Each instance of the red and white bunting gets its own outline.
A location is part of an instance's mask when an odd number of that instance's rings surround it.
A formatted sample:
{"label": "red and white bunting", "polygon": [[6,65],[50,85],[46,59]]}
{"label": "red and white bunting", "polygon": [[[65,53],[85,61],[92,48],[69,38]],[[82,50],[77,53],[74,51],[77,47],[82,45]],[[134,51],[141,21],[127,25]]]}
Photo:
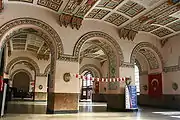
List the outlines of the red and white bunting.
{"label": "red and white bunting", "polygon": [[92,77],[88,78],[87,76],[83,76],[78,74],[74,74],[76,75],[72,75],[75,76],[77,78],[87,80],[89,79],[93,81],[104,82],[116,82],[121,81],[119,82],[124,82],[129,78],[124,77],[120,78],[96,78]]}

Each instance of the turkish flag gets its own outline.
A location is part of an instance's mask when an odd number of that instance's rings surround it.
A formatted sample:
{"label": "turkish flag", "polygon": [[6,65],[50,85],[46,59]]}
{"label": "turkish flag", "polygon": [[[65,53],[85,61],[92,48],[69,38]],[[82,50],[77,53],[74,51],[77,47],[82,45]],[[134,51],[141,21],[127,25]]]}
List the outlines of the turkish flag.
{"label": "turkish flag", "polygon": [[149,89],[148,93],[149,95],[154,97],[158,97],[162,95],[162,74],[158,74],[154,75],[148,75],[148,79]]}

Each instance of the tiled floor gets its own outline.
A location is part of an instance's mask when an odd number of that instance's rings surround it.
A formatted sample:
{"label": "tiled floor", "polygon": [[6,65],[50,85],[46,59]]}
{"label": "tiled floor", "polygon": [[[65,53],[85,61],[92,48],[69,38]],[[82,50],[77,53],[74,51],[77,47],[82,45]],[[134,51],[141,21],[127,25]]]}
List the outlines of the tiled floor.
{"label": "tiled floor", "polygon": [[16,102],[18,101],[9,103],[8,108],[8,114],[6,114],[4,118],[1,119],[8,120],[177,120],[179,119],[180,120],[180,112],[176,111],[165,110],[159,109],[146,108],[142,108],[138,111],[140,112],[106,112],[106,105],[105,103],[101,103],[81,102],[80,105],[80,112],[77,114],[59,114],[53,115],[45,114],[46,110],[46,103],[40,102]]}

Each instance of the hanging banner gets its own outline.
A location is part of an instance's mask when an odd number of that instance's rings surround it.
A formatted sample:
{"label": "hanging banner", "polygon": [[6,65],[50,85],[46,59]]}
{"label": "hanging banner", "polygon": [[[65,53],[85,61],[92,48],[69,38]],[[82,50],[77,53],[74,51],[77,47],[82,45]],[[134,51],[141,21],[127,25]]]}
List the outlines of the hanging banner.
{"label": "hanging banner", "polygon": [[157,74],[153,75],[148,75],[148,82],[149,86],[148,89],[149,87],[148,93],[150,96],[155,97],[160,97],[162,94],[162,74]]}
{"label": "hanging banner", "polygon": [[128,109],[138,109],[137,102],[137,95],[136,86],[127,86],[126,84],[125,91],[125,108]]}

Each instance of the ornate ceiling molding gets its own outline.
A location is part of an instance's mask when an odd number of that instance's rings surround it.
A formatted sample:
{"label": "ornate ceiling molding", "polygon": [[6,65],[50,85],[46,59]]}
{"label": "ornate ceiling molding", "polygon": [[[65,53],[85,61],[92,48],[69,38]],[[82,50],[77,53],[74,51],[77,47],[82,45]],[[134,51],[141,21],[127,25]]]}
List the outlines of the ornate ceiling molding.
{"label": "ornate ceiling molding", "polygon": [[127,38],[129,40],[133,41],[135,37],[138,33],[138,32],[130,29],[122,28],[119,30],[119,34],[120,38],[122,38],[126,39]]}
{"label": "ornate ceiling molding", "polygon": [[60,56],[59,60],[63,61],[72,62],[78,62],[78,57],[70,55],[64,54]]}
{"label": "ornate ceiling molding", "polygon": [[97,39],[97,37],[104,38],[102,39],[108,40],[106,41],[112,44],[112,47],[113,45],[116,51],[117,49],[117,52],[116,52],[118,55],[120,61],[120,65],[122,65],[124,61],[123,53],[119,45],[116,40],[106,33],[99,31],[91,31],[93,32],[89,32],[80,37],[80,38],[76,43],[74,47],[73,53],[73,57],[74,56],[78,58],[80,54],[80,50],[84,44],[86,42],[90,39],[95,38]]}
{"label": "ornate ceiling molding", "polygon": [[96,65],[91,64],[87,64],[83,66],[82,66],[79,71],[79,74],[81,74],[85,71],[91,71],[89,72],[93,73],[94,77],[100,77],[101,79],[102,75],[102,74],[100,70]]}
{"label": "ornate ceiling molding", "polygon": [[33,79],[33,77],[29,71],[24,69],[19,69],[15,71],[9,75],[11,77],[8,79],[13,80],[14,76],[19,73],[22,72],[26,73],[29,77],[31,82]]}
{"label": "ornate ceiling molding", "polygon": [[34,72],[35,70],[36,75],[39,75],[40,73],[40,69],[38,65],[33,59],[26,57],[19,57],[15,58],[8,63],[6,67],[5,71],[7,74],[11,72],[10,71],[14,65],[15,65],[20,62],[26,62],[33,66]]}
{"label": "ornate ceiling molding", "polygon": [[75,16],[68,14],[62,13],[59,17],[60,26],[62,27],[64,25],[66,27],[68,27],[69,24],[73,30],[75,27],[78,31],[79,29],[80,28],[82,24],[83,18]]}
{"label": "ornate ceiling molding", "polygon": [[[153,44],[146,42],[142,42],[138,44],[137,44],[134,48],[131,54],[130,61],[131,64],[133,65],[135,62],[137,53],[142,49],[150,48],[152,50],[156,53],[159,58],[155,58],[158,59],[159,59],[161,63],[163,69],[163,64],[164,66],[163,62],[163,58],[161,54],[158,49],[159,48],[156,48]],[[160,66],[159,64],[158,66]]]}

